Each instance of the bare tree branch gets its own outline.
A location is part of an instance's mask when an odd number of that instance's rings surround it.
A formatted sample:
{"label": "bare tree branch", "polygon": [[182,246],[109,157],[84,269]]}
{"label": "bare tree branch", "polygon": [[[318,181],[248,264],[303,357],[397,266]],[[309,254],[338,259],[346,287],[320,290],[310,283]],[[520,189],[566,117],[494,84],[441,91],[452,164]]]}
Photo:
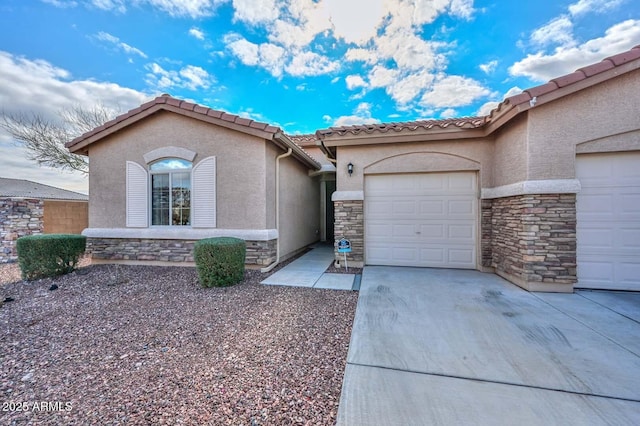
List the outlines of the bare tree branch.
{"label": "bare tree branch", "polygon": [[88,109],[78,106],[59,111],[60,121],[47,120],[41,115],[33,112],[29,113],[8,113],[2,110],[0,123],[0,127],[10,134],[17,142],[26,148],[29,159],[35,161],[41,166],[59,168],[64,170],[79,171],[86,174],[88,170],[88,159],[84,156],[73,154],[65,147],[65,143],[103,124],[116,114],[111,110],[100,104]]}

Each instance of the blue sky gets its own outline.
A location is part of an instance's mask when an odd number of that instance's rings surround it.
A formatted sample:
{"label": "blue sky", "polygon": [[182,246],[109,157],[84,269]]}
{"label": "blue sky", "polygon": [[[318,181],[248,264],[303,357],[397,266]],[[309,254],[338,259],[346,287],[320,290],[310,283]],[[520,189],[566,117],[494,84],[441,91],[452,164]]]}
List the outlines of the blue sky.
{"label": "blue sky", "polygon": [[[36,112],[54,120],[61,109],[99,103],[123,112],[163,93],[279,126],[290,134],[305,133],[336,125],[482,115],[507,96],[640,44],[640,4],[633,0],[225,0],[0,0],[0,108],[6,111]],[[88,184],[84,176],[41,168],[26,159],[24,153],[6,134],[0,133],[0,176],[30,179],[86,193]]]}

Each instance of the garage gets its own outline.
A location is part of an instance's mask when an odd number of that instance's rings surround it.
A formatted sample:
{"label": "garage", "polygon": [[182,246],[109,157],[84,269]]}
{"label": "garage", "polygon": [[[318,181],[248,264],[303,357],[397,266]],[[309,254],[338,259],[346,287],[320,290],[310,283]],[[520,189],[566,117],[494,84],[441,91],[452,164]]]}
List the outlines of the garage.
{"label": "garage", "polygon": [[476,269],[477,225],[477,176],[475,172],[447,172],[440,173],[383,174],[365,176],[364,195],[365,237],[365,264],[372,265],[405,266]]}
{"label": "garage", "polygon": [[578,155],[576,163],[576,176],[581,184],[581,190],[577,195],[576,205],[577,221],[577,262],[578,288],[590,288],[640,291],[640,152],[617,153]]}

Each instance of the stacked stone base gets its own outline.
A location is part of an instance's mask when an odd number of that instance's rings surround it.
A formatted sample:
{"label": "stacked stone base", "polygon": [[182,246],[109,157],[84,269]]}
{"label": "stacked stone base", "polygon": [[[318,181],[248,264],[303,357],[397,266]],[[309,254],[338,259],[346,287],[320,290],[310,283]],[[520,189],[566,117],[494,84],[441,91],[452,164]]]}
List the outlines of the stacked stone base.
{"label": "stacked stone base", "polygon": [[17,239],[23,236],[41,234],[43,230],[43,225],[44,205],[42,200],[38,199],[10,198],[2,198],[0,201],[0,263],[15,262],[18,258],[16,244]]}
{"label": "stacked stone base", "polygon": [[576,269],[576,194],[544,194],[540,195],[522,195],[482,201],[482,224],[485,228],[490,220],[490,232],[482,231],[482,266],[488,266],[488,260],[497,274],[530,291],[571,292],[577,280]]}
{"label": "stacked stone base", "polygon": [[336,266],[344,266],[345,253],[337,253],[337,244],[340,239],[345,238],[349,240],[351,244],[351,252],[347,254],[346,258],[349,266],[354,267],[362,267],[364,264],[364,223],[363,200],[351,200],[347,201],[334,201],[335,216],[334,231],[336,251],[335,252]]}
{"label": "stacked stone base", "polygon": [[[117,263],[166,264],[178,266],[184,265],[189,266],[193,265],[193,249],[196,241],[192,240],[158,239],[106,238],[87,238],[87,249],[95,263]],[[247,249],[245,261],[246,265],[267,266],[276,260],[276,239],[268,241],[246,241]]]}

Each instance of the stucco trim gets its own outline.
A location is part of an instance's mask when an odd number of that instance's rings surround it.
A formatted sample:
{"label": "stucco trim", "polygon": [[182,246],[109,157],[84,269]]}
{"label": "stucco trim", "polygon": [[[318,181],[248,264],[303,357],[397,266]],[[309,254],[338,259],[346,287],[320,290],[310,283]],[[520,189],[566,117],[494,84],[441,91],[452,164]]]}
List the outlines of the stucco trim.
{"label": "stucco trim", "polygon": [[160,147],[162,148],[155,149],[143,155],[144,160],[148,164],[154,161],[164,158],[168,158],[172,157],[179,158],[192,162],[196,156],[196,152],[190,150],[185,148],[172,146]]}
{"label": "stucco trim", "polygon": [[480,170],[480,162],[459,155],[442,152],[428,151],[411,152],[398,154],[383,158],[365,166],[363,169],[364,174],[385,174],[408,173],[440,172],[457,171],[476,171]]}
{"label": "stucco trim", "polygon": [[254,241],[268,241],[278,238],[278,229],[197,229],[181,227],[170,227],[166,228],[161,227],[157,228],[136,229],[118,228],[87,228],[81,234],[91,238],[125,238],[148,239],[165,239],[188,240],[197,240],[205,238],[218,237],[234,237]]}
{"label": "stucco trim", "polygon": [[538,180],[524,181],[502,186],[491,188],[481,188],[481,199],[490,199],[499,198],[522,195],[541,194],[579,193],[581,189],[581,185],[578,179],[559,179],[555,180]]}
{"label": "stucco trim", "polygon": [[364,200],[364,191],[335,191],[332,195],[332,201],[345,201],[360,200]]}

